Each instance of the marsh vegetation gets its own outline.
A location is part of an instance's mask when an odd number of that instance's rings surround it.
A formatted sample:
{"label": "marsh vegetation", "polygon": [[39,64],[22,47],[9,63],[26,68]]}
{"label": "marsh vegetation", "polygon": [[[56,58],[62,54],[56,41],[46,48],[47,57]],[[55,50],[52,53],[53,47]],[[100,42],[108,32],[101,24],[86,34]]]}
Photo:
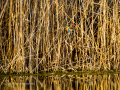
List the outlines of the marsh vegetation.
{"label": "marsh vegetation", "polygon": [[[43,71],[47,72],[58,71],[87,71],[91,70],[96,71],[107,70],[111,70],[120,71],[120,0],[0,0],[0,71],[5,73],[9,72],[11,73],[15,72],[20,73],[20,72],[31,73],[38,73]],[[68,25],[70,28],[70,34],[67,33],[65,29],[65,25]]]}

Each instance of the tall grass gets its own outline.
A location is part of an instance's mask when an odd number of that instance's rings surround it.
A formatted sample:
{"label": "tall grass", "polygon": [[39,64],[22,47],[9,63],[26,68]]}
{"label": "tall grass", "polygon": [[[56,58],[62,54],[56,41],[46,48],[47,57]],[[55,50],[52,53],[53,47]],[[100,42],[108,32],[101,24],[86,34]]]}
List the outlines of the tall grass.
{"label": "tall grass", "polygon": [[[84,0],[47,0],[0,0],[0,58],[0,70],[4,72],[26,72],[34,73],[32,72],[38,73],[41,71],[56,71],[63,70],[63,71],[70,70],[75,71],[96,70],[96,71],[103,70],[120,70],[120,31],[119,33],[120,27],[120,4],[119,0],[88,0],[90,1]],[[70,34],[67,33],[65,29],[65,25],[69,25],[70,29]]]}

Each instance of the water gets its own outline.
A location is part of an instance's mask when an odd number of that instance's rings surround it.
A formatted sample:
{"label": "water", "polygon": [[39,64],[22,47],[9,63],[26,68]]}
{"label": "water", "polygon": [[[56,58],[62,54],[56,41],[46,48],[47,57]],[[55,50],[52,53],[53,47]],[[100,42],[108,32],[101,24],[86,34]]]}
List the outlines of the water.
{"label": "water", "polygon": [[23,76],[4,76],[0,77],[0,90],[120,90],[120,74],[98,74],[100,75],[92,74],[63,74],[55,75],[51,74],[51,75],[29,75]]}

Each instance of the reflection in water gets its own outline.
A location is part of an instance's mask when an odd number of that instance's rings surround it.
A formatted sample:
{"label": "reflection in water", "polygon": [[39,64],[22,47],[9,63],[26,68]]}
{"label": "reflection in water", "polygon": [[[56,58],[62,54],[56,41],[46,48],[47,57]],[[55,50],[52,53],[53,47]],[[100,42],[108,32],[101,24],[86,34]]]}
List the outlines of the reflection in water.
{"label": "reflection in water", "polygon": [[120,74],[114,74],[110,75],[112,74],[106,75],[93,75],[85,74],[82,74],[78,75],[59,75],[43,76],[14,76],[0,77],[0,90],[120,90]]}

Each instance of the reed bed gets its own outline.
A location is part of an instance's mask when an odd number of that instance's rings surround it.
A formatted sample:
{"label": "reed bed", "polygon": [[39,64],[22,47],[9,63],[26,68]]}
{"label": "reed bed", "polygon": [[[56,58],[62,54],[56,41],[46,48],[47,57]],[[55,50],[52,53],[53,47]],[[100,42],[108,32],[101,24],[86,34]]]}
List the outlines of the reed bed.
{"label": "reed bed", "polygon": [[[113,70],[117,71],[120,70],[120,31],[119,33],[120,27],[120,4],[119,0],[61,0],[0,0],[0,72],[7,72],[14,73],[12,72],[38,73],[42,71],[86,71],[92,70],[96,71],[107,70]],[[65,25],[68,25],[70,28],[70,34],[65,29]]]}

